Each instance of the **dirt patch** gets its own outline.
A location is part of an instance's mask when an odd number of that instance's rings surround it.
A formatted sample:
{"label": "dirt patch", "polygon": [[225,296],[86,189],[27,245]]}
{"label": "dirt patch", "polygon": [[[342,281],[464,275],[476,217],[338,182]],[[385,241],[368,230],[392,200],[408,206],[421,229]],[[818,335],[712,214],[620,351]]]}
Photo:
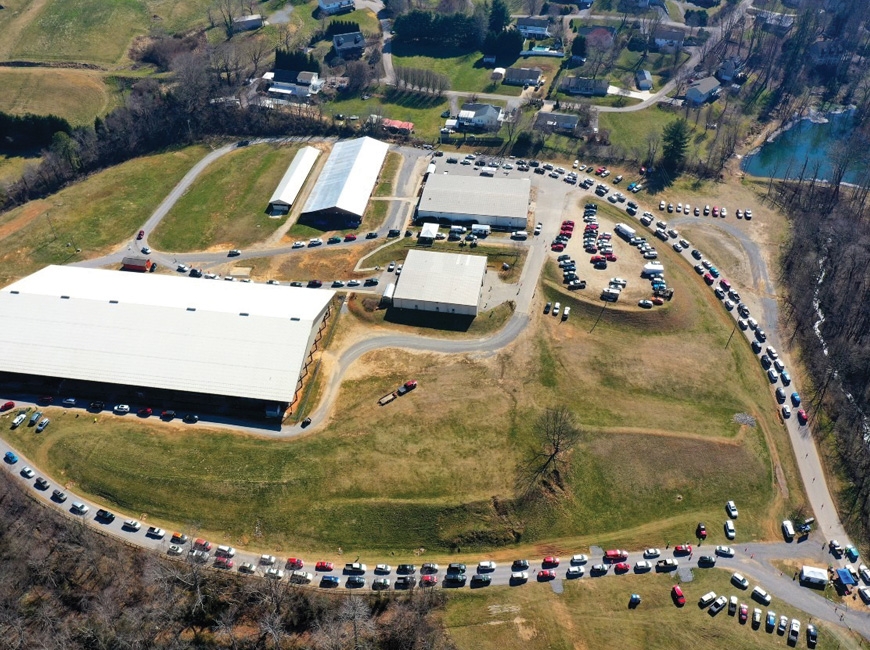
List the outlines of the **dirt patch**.
{"label": "dirt patch", "polygon": [[40,200],[34,200],[25,205],[22,211],[13,219],[5,223],[0,224],[0,241],[13,234],[30,223],[35,219],[43,214],[50,208],[50,204],[46,201]]}
{"label": "dirt patch", "polygon": [[537,635],[537,631],[533,623],[531,624],[526,620],[520,617],[515,617],[512,622],[516,625],[518,635],[523,641],[528,642],[535,638]]}

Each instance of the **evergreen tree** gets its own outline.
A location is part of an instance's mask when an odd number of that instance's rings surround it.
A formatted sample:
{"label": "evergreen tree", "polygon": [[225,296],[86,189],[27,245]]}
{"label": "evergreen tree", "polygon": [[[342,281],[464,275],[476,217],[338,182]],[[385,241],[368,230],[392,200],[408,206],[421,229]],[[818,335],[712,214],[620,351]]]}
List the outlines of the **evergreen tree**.
{"label": "evergreen tree", "polygon": [[582,58],[587,56],[587,44],[585,36],[578,34],[573,40],[571,44],[571,55],[577,57]]}
{"label": "evergreen tree", "polygon": [[510,12],[504,0],[493,0],[489,14],[489,32],[501,33],[511,22]]}
{"label": "evergreen tree", "polygon": [[690,132],[688,124],[685,119],[679,119],[670,123],[664,128],[662,139],[663,144],[662,149],[662,160],[663,166],[671,171],[676,171],[681,167],[685,160]]}

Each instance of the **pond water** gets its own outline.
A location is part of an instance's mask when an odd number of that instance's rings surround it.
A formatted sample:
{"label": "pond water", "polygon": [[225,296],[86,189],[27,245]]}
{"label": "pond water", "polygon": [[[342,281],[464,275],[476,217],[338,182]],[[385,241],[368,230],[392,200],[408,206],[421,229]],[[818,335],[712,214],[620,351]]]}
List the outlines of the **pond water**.
{"label": "pond water", "polygon": [[[854,128],[853,119],[854,111],[850,111],[828,114],[826,122],[822,123],[809,120],[801,120],[789,129],[781,133],[771,142],[767,142],[760,148],[744,158],[741,167],[747,173],[755,176],[781,178],[789,177],[795,178],[800,176],[805,160],[809,161],[806,168],[806,175],[810,176],[818,163],[819,167],[817,175],[818,179],[829,179],[833,173],[829,155],[832,148],[838,143],[849,140],[853,135]],[[856,182],[863,168],[856,165],[843,177],[845,182]]]}

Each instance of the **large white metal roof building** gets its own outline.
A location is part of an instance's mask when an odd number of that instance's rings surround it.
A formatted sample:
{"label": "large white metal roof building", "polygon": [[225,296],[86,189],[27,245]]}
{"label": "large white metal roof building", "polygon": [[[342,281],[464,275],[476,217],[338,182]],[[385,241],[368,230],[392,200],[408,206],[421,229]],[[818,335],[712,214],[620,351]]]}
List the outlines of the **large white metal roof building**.
{"label": "large white metal roof building", "polygon": [[469,315],[476,316],[486,269],[487,256],[412,250],[407,255],[393,295],[393,306],[402,309],[431,311],[449,314]]}
{"label": "large white metal roof building", "polygon": [[217,281],[66,266],[49,266],[0,290],[0,372],[13,373],[288,403],[293,402],[300,376],[334,292],[261,284]]}
{"label": "large white metal roof building", "polygon": [[334,146],[304,207],[303,214],[307,215],[318,214],[326,216],[340,216],[362,218],[389,148],[388,144],[369,137],[338,142]]}
{"label": "large white metal roof building", "polygon": [[269,202],[270,211],[288,212],[296,199],[311,171],[320,153],[319,149],[309,146],[305,146],[298,150],[276,189]]}
{"label": "large white metal roof building", "polygon": [[424,188],[417,210],[417,218],[434,218],[451,222],[477,223],[505,229],[522,230],[526,228],[531,186],[530,179],[491,178],[478,176],[444,175],[430,174]]}

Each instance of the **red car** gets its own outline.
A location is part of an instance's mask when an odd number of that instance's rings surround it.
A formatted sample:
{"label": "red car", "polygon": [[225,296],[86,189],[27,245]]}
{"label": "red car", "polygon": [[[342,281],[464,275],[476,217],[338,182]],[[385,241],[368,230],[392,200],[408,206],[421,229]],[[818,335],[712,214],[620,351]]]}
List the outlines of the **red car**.
{"label": "red car", "polygon": [[427,574],[422,576],[421,582],[422,586],[435,586],[438,582],[438,576],[434,574]]}
{"label": "red car", "polygon": [[606,172],[606,167],[600,167],[596,169],[595,174],[598,175],[602,174],[605,170]]}
{"label": "red car", "polygon": [[558,566],[560,562],[560,558],[553,556],[546,556],[542,562],[543,566]]}
{"label": "red car", "polygon": [[538,572],[538,580],[551,580],[556,578],[556,574],[554,570],[550,569],[543,569]]}
{"label": "red car", "polygon": [[564,227],[564,225],[568,225],[572,227],[576,224],[575,223],[573,220],[565,220],[562,222]]}
{"label": "red car", "polygon": [[612,253],[606,253],[604,256],[607,262],[616,262],[618,258]]}
{"label": "red car", "polygon": [[318,561],[315,566],[315,571],[333,571],[335,565],[331,562],[323,561]]}
{"label": "red car", "polygon": [[746,623],[748,615],[748,608],[746,604],[741,604],[739,611],[739,619],[740,623]]}
{"label": "red car", "polygon": [[631,567],[629,563],[625,562],[620,562],[614,565],[614,571],[618,573],[624,573],[630,571]]}
{"label": "red car", "polygon": [[797,411],[797,416],[800,424],[804,424],[808,421],[808,417],[807,412],[803,409],[801,409]]}
{"label": "red car", "polygon": [[674,554],[681,554],[688,555],[692,553],[692,545],[687,543],[685,544],[675,546],[674,550]]}
{"label": "red car", "polygon": [[685,597],[680,586],[675,584],[672,588],[672,596],[677,606],[681,606],[685,605]]}
{"label": "red car", "polygon": [[604,558],[605,562],[622,562],[627,560],[628,554],[625,550],[614,549],[605,551]]}
{"label": "red car", "polygon": [[138,410],[138,416],[141,417],[146,418],[151,416],[153,412],[153,409],[149,407],[144,407],[144,408]]}
{"label": "red car", "polygon": [[137,236],[137,240],[140,240],[144,238],[145,232],[144,230],[140,230]]}
{"label": "red car", "polygon": [[719,215],[719,210],[718,206],[714,206],[712,209],[712,214],[714,217]]}
{"label": "red car", "polygon": [[39,398],[38,403],[42,405],[47,405],[52,403],[53,401],[53,397],[51,396],[43,396]]}
{"label": "red car", "polygon": [[705,283],[712,286],[715,280],[713,276],[709,272],[704,274],[703,278],[704,278]]}
{"label": "red car", "polygon": [[220,556],[215,559],[214,566],[220,568],[228,569],[232,568],[234,564],[233,560],[227,557]]}
{"label": "red car", "polygon": [[563,244],[559,243],[560,244],[554,244],[551,246],[551,250],[555,252],[560,252],[564,251],[565,247]]}
{"label": "red car", "polygon": [[573,231],[574,227],[574,225],[573,224],[563,223],[561,226],[561,230],[566,231]]}
{"label": "red car", "polygon": [[586,231],[591,230],[598,230],[599,228],[598,224],[596,223],[590,223],[585,226]]}
{"label": "red car", "polygon": [[700,539],[707,539],[707,531],[705,526],[703,523],[699,523],[696,530],[696,536]]}
{"label": "red car", "polygon": [[660,297],[656,296],[652,298],[652,300],[653,304],[658,305],[664,305],[664,300]]}
{"label": "red car", "polygon": [[303,568],[304,564],[303,560],[299,558],[292,557],[288,559],[286,565],[288,569],[299,569]]}
{"label": "red car", "polygon": [[610,233],[601,233],[603,234],[599,235],[599,239],[610,240],[611,240],[612,236]]}
{"label": "red car", "polygon": [[0,407],[0,412],[4,412],[12,409],[15,407],[15,403],[11,401],[8,401],[1,406]]}
{"label": "red car", "polygon": [[603,256],[599,255],[595,255],[591,257],[590,262],[591,263],[595,264],[596,263],[602,262],[606,262],[606,258]]}
{"label": "red car", "polygon": [[197,538],[194,542],[194,548],[202,550],[207,551],[211,550],[212,546],[210,542],[201,538]]}
{"label": "red car", "polygon": [[566,237],[569,239],[572,237],[573,233],[572,231],[566,231],[564,230],[560,232],[560,236]]}
{"label": "red car", "polygon": [[348,234],[344,236],[344,241],[355,241],[358,237],[354,234]]}

